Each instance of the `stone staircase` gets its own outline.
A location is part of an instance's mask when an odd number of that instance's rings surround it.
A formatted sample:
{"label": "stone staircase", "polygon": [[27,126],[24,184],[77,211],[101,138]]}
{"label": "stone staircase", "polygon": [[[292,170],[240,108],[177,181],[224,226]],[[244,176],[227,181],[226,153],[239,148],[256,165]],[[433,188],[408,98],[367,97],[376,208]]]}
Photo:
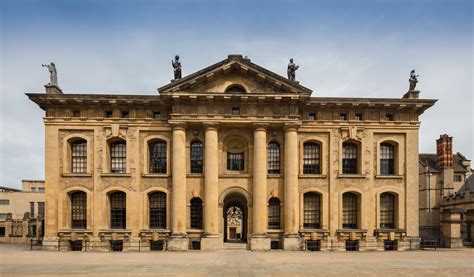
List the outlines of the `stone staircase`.
{"label": "stone staircase", "polygon": [[247,250],[247,243],[243,242],[239,243],[224,243],[223,250]]}

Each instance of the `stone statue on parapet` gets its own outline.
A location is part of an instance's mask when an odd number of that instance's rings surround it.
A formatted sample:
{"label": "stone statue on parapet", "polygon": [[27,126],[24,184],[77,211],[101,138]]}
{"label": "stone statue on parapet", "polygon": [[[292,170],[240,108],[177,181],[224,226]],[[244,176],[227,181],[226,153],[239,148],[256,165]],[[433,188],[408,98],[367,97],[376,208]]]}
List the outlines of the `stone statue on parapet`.
{"label": "stone statue on parapet", "polygon": [[409,91],[415,90],[416,86],[416,85],[418,82],[417,76],[418,77],[420,76],[415,74],[415,70],[412,70],[410,74],[409,83]]}
{"label": "stone statue on parapet", "polygon": [[296,70],[300,67],[293,62],[293,58],[290,58],[290,64],[289,62],[287,71],[288,77],[288,79],[291,81],[296,81]]}
{"label": "stone statue on parapet", "polygon": [[50,83],[47,85],[59,87],[58,82],[57,71],[54,62],[52,62],[48,65],[46,64],[42,64],[42,67],[46,67],[50,73]]}
{"label": "stone statue on parapet", "polygon": [[177,56],[176,54],[174,62],[172,59],[172,65],[174,69],[174,80],[178,80],[182,78],[182,74],[181,63],[179,60],[180,58],[178,54]]}

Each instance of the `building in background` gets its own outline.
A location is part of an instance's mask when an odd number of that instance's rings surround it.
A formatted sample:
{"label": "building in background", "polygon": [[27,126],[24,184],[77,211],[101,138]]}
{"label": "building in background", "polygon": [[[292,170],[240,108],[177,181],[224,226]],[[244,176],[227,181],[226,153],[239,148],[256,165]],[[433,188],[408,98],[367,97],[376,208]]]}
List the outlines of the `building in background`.
{"label": "building in background", "polygon": [[69,94],[50,84],[46,86],[46,93],[27,93],[28,97],[45,111],[45,157],[46,213],[44,249],[100,249],[107,250],[152,249],[185,250],[196,247],[205,250],[221,249],[232,231],[227,225],[228,209],[237,208],[241,211],[241,227],[235,229],[235,237],[252,250],[267,250],[280,247],[286,250],[317,249],[360,250],[367,249],[403,249],[416,246],[419,240],[418,195],[418,147],[420,115],[437,101],[418,98],[420,92],[413,90],[398,98],[353,98],[311,97],[312,91],[293,80],[285,78],[253,63],[240,55],[230,55],[225,59],[181,79],[181,66],[176,61],[175,80],[158,89],[160,95]]}
{"label": "building in background", "polygon": [[452,153],[453,143],[453,138],[445,134],[436,141],[437,147],[437,154],[419,154],[420,190],[419,194],[420,216],[420,237],[425,238],[434,238],[443,241],[447,234],[442,232],[442,224],[447,222],[446,215],[448,209],[455,208],[462,208],[464,212],[460,216],[464,220],[461,226],[462,236],[465,241],[471,241],[470,232],[468,232],[468,222],[465,221],[469,208],[464,206],[473,201],[470,191],[470,186],[472,179],[471,161],[459,152],[455,154]]}
{"label": "building in background", "polygon": [[43,220],[45,212],[45,185],[44,181],[36,180],[22,180],[22,190],[5,187],[0,187],[0,242],[26,243],[32,238],[39,239],[43,236],[44,230]]}

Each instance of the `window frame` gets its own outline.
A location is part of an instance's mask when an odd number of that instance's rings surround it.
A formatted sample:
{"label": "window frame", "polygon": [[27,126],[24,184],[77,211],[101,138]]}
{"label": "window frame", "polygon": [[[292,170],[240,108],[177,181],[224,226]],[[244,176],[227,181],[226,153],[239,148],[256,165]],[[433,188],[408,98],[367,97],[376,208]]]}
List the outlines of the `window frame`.
{"label": "window frame", "polygon": [[360,197],[357,193],[353,192],[345,192],[342,196],[342,229],[359,229],[360,211]]}
{"label": "window frame", "polygon": [[193,140],[190,144],[190,172],[193,173],[199,174],[203,173],[204,159],[204,147],[203,143],[199,140]]}
{"label": "window frame", "polygon": [[190,228],[193,229],[203,229],[203,202],[201,198],[197,197],[193,197],[190,201]]}
{"label": "window frame", "polygon": [[267,216],[268,218],[267,222],[268,226],[268,229],[273,230],[277,230],[281,228],[281,204],[280,200],[276,197],[271,197],[268,201],[268,212]]}
{"label": "window frame", "polygon": [[379,225],[380,229],[395,229],[397,225],[396,223],[397,215],[397,196],[390,192],[384,192],[380,194],[379,200],[380,208],[379,214],[380,212],[380,221]]}
{"label": "window frame", "polygon": [[[109,213],[110,217],[109,224],[110,229],[126,229],[127,225],[127,196],[125,192],[121,191],[115,191],[108,194],[109,208]],[[117,197],[117,199],[113,199],[113,197]]]}
{"label": "window frame", "polygon": [[[148,225],[150,229],[167,229],[167,211],[168,213],[167,204],[167,193],[160,191],[154,191],[149,193],[147,198],[148,202]],[[155,198],[157,199],[152,199]]]}
{"label": "window frame", "polygon": [[[148,160],[148,172],[154,174],[167,174],[168,170],[168,142],[164,140],[158,139],[154,139],[147,142]],[[159,145],[159,151],[156,151],[154,157],[154,151],[151,150],[154,145]]]}
{"label": "window frame", "polygon": [[227,152],[227,170],[230,171],[236,171],[240,172],[245,171],[245,152],[240,152],[236,153],[232,152]]}
{"label": "window frame", "polygon": [[71,229],[87,229],[87,193],[83,191],[74,191],[69,194],[70,208],[70,223]]}
{"label": "window frame", "polygon": [[[118,174],[123,174],[127,173],[127,141],[122,139],[118,139],[109,142],[109,169],[111,173]],[[114,149],[114,147],[119,147],[119,145],[121,149]]]}
{"label": "window frame", "polygon": [[322,148],[320,143],[313,141],[307,141],[303,143],[303,158],[302,156],[303,162],[303,174],[321,174],[322,170],[321,161],[321,150]]}
{"label": "window frame", "polygon": [[[303,193],[303,229],[320,229],[322,225],[321,223],[322,221],[321,206],[322,208],[322,198],[321,194],[313,191]],[[311,201],[309,199],[315,197]],[[315,205],[309,205],[313,203]]]}
{"label": "window frame", "polygon": [[79,138],[69,141],[70,147],[70,173],[87,173],[88,169],[88,141],[83,138]]}
{"label": "window frame", "polygon": [[275,141],[270,141],[267,145],[267,173],[270,174],[281,174],[281,148],[279,143]]}
{"label": "window frame", "polygon": [[[344,141],[342,144],[342,153],[341,157],[342,165],[341,163],[342,170],[342,174],[358,174],[361,172],[360,165],[360,144],[352,141]],[[347,148],[351,147],[351,149]],[[348,152],[348,150],[352,150]]]}
{"label": "window frame", "polygon": [[379,151],[380,151],[379,155],[379,159],[380,175],[383,176],[392,176],[396,175],[396,165],[397,147],[393,143],[387,142],[384,142],[380,143]]}

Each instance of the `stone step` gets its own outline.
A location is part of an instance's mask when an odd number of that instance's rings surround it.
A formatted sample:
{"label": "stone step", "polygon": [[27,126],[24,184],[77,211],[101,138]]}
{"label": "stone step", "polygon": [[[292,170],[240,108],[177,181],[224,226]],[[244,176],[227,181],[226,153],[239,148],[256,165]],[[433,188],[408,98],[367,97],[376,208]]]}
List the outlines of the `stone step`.
{"label": "stone step", "polygon": [[247,244],[245,243],[224,243],[223,249],[226,250],[247,250]]}

